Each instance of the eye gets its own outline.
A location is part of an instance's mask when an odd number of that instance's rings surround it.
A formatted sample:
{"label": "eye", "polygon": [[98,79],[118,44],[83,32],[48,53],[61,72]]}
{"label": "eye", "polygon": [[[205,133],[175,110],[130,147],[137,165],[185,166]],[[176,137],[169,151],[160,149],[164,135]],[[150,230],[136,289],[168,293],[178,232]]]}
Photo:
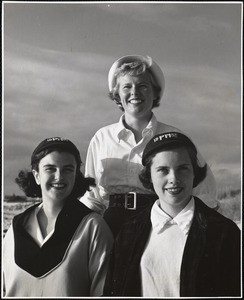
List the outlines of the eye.
{"label": "eye", "polygon": [[188,165],[182,165],[184,166],[180,166],[178,169],[178,171],[182,172],[186,172],[190,169]]}
{"label": "eye", "polygon": [[124,85],[123,88],[125,90],[130,89],[131,86],[129,85]]}
{"label": "eye", "polygon": [[68,167],[64,169],[64,172],[67,174],[74,173],[74,168],[72,167]]}
{"label": "eye", "polygon": [[169,171],[168,168],[164,167],[161,167],[157,169],[157,172],[163,175],[167,175]]}
{"label": "eye", "polygon": [[55,168],[53,167],[47,167],[46,166],[45,171],[49,173],[54,172],[55,172]]}

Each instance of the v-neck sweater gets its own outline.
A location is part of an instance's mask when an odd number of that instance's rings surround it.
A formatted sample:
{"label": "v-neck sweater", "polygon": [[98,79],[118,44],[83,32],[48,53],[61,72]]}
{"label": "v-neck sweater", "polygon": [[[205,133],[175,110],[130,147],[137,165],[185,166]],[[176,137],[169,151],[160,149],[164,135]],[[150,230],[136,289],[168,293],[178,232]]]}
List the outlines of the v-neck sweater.
{"label": "v-neck sweater", "polygon": [[36,205],[28,209],[23,213],[15,217],[11,226],[6,234],[3,243],[3,285],[5,296],[12,297],[58,297],[81,296],[101,296],[103,288],[109,254],[113,243],[113,237],[107,225],[100,215],[91,211],[80,202],[75,199],[60,212],[56,221],[54,233],[41,247],[35,241],[24,229],[25,219],[35,210]]}

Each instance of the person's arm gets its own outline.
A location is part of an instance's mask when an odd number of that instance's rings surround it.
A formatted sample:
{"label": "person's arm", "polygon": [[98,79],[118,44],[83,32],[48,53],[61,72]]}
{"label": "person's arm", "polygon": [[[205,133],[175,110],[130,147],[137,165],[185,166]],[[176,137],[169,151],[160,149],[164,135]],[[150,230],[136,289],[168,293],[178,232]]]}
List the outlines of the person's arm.
{"label": "person's arm", "polygon": [[85,172],[85,176],[88,176],[94,178],[96,182],[96,187],[91,187],[91,191],[87,191],[84,195],[84,196],[80,198],[80,201],[88,207],[98,213],[102,214],[106,208],[106,205],[100,195],[97,172],[98,168],[97,161],[99,158],[99,147],[98,142],[96,136],[94,136],[91,141],[88,148],[86,160]]}
{"label": "person's arm", "polygon": [[94,219],[92,223],[93,228],[91,228],[91,239],[89,251],[89,273],[91,282],[90,291],[90,296],[103,296],[103,291],[105,280],[107,273],[109,260],[111,251],[113,244],[114,239],[112,234],[108,226],[102,218],[101,216],[97,215],[94,218],[94,213],[93,215]]}

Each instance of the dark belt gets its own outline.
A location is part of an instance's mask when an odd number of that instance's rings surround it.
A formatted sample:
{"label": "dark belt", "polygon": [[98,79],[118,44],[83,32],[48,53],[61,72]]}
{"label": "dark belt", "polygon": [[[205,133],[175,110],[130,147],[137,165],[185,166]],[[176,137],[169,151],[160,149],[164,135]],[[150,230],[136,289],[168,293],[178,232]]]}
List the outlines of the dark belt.
{"label": "dark belt", "polygon": [[109,207],[124,208],[130,210],[135,210],[138,208],[136,207],[141,207],[146,206],[154,202],[159,198],[156,194],[141,194],[133,192],[128,192],[130,193],[116,194],[110,195],[109,200]]}

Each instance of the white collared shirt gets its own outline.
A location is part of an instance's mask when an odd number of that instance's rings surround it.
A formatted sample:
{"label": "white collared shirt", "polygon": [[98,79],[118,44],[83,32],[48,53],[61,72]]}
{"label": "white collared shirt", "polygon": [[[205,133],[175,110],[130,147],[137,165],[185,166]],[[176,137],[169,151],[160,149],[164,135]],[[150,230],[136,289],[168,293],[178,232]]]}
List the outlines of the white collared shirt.
{"label": "white collared shirt", "polygon": [[195,205],[194,197],[193,197],[183,210],[173,219],[169,216],[160,208],[159,200],[156,201],[153,206],[151,212],[152,229],[145,249],[141,259],[140,270],[141,268],[142,292],[142,297],[180,297],[180,271],[183,253],[190,226],[191,226],[194,213]]}
{"label": "white collared shirt", "polygon": [[[171,131],[180,132],[180,130],[174,127],[157,121],[154,113],[150,121],[142,133],[142,139],[136,144],[133,132],[126,128],[123,123],[124,115],[122,115],[118,123],[112,124],[104,127],[97,131],[91,140],[87,151],[85,175],[95,178],[96,182],[96,187],[92,188],[91,192],[87,192],[80,200],[90,208],[100,213],[108,206],[110,194],[132,192],[147,194],[152,193],[143,186],[139,179],[139,174],[143,167],[141,162],[143,150],[148,142],[154,135]],[[203,192],[209,195],[209,199],[215,199],[216,191],[215,179],[210,169],[208,169],[207,176],[205,180],[198,186],[195,195]],[[206,163],[198,152],[198,158],[201,164]]]}
{"label": "white collared shirt", "polygon": [[53,229],[45,238],[43,237],[40,226],[38,220],[37,216],[39,212],[42,208],[43,207],[43,203],[40,203],[30,215],[25,225],[25,229],[32,237],[41,248],[45,242],[51,237],[54,232],[54,227]]}

